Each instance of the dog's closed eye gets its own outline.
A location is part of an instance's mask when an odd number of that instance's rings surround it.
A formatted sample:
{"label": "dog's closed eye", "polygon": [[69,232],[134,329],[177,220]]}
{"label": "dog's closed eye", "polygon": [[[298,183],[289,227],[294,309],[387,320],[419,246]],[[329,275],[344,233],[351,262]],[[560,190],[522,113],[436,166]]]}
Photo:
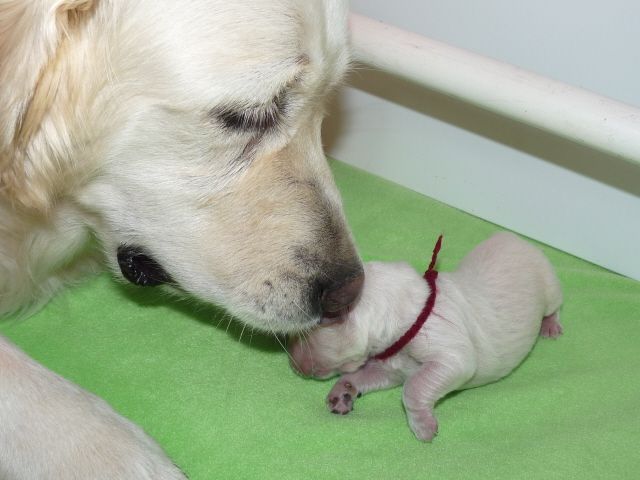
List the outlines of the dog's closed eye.
{"label": "dog's closed eye", "polygon": [[257,107],[243,110],[228,110],[220,112],[216,115],[225,128],[237,131],[263,132],[272,129],[278,122],[279,113],[275,108],[271,107],[264,109]]}
{"label": "dog's closed eye", "polygon": [[239,132],[264,133],[276,127],[281,121],[286,109],[286,91],[283,90],[275,96],[268,105],[258,105],[246,108],[243,108],[239,106],[231,105],[215,108],[210,111],[210,116],[217,120],[227,129]]}

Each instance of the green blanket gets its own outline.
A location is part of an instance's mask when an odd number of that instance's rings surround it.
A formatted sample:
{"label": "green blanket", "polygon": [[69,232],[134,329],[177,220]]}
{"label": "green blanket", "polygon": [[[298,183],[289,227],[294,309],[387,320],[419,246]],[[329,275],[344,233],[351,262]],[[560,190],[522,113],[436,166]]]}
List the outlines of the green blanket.
{"label": "green blanket", "polygon": [[[60,295],[41,312],[25,321],[4,323],[0,329],[39,362],[106,399],[116,409],[145,428],[192,479],[411,479],[434,478],[549,479],[640,478],[640,283],[619,276],[550,248],[544,248],[562,280],[566,301],[560,317],[566,332],[559,340],[540,340],[527,360],[511,376],[494,384],[450,395],[435,407],[441,431],[431,445],[416,441],[406,423],[400,388],[371,394],[358,400],[352,413],[346,416],[330,415],[323,401],[333,382],[301,379],[290,370],[286,354],[274,339],[234,324],[220,309],[165,297],[156,290],[118,284],[105,274]],[[445,235],[438,269],[451,270],[472,247],[499,228],[420,195],[337,162],[332,164],[351,225],[363,259],[408,260],[420,271],[427,265],[437,234]]]}

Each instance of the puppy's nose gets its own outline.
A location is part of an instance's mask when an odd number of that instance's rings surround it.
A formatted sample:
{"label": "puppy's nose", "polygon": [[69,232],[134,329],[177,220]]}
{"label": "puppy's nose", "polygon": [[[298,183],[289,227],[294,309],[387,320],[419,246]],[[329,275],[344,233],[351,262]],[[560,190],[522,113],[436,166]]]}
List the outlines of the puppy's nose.
{"label": "puppy's nose", "polygon": [[364,281],[364,275],[361,271],[356,276],[352,276],[343,283],[331,286],[324,289],[321,296],[321,306],[324,317],[330,318],[339,316],[347,310],[355,301],[361,292]]}

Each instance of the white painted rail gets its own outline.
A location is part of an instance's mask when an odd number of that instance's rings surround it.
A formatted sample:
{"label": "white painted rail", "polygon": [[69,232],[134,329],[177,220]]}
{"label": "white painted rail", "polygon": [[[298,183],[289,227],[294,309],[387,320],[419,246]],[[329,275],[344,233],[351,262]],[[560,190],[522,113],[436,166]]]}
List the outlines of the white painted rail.
{"label": "white painted rail", "polygon": [[424,86],[464,101],[579,143],[640,164],[640,109],[565,83],[550,79],[511,65],[421,36],[357,14],[351,14],[352,43],[356,60],[413,81]]}

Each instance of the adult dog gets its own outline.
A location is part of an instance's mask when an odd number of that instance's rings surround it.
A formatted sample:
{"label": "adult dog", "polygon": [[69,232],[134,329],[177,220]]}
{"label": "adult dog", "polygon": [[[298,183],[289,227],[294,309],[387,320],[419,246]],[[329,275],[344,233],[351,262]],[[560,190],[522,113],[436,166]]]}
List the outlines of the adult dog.
{"label": "adult dog", "polygon": [[[347,69],[347,6],[340,0],[195,0],[188,2],[152,0],[0,0],[0,315],[42,305],[61,286],[99,268],[103,261],[119,276],[142,285],[162,284],[222,305],[241,320],[259,328],[282,332],[301,330],[318,323],[322,313],[338,312],[353,301],[362,283],[362,271],[320,143],[323,99]],[[149,479],[182,478],[181,474],[146,435],[99,400],[37,364],[9,342],[0,338],[0,477],[12,479],[61,478]]]}

